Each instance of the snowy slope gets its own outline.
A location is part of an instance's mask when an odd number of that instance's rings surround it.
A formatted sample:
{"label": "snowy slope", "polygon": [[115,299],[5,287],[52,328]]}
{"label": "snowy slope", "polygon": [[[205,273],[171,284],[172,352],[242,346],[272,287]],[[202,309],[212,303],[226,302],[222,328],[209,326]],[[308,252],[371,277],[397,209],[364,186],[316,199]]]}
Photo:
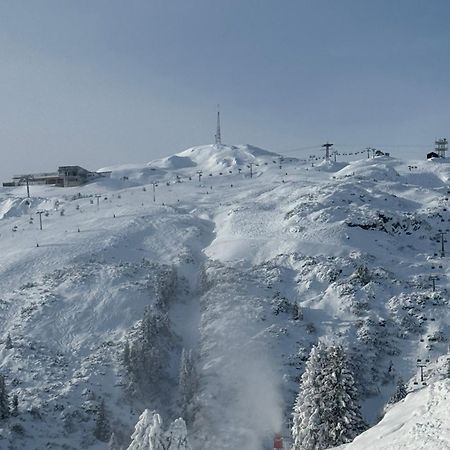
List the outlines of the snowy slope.
{"label": "snowy slope", "polygon": [[403,400],[390,409],[380,423],[358,437],[350,444],[338,448],[344,450],[386,449],[395,450],[418,448],[426,450],[444,450],[449,448],[450,436],[450,427],[449,423],[450,409],[449,399],[450,391],[450,381],[446,380],[434,383],[424,389],[410,394]]}
{"label": "snowy slope", "polygon": [[[448,195],[449,164],[400,160],[386,157],[343,163],[308,164],[247,145],[196,147],[146,165],[111,167],[112,176],[81,187],[64,189],[45,186],[31,186],[32,199],[25,199],[25,187],[0,190],[0,238],[2,254],[0,273],[1,369],[11,393],[19,395],[19,416],[0,423],[0,448],[40,449],[106,449],[106,444],[94,439],[95,414],[103,398],[112,427],[125,446],[143,409],[158,410],[167,424],[180,416],[177,380],[182,348],[194,350],[199,378],[195,401],[195,416],[187,425],[193,449],[229,450],[243,445],[250,450],[269,448],[274,432],[287,433],[292,405],[309,350],[320,339],[343,342],[355,365],[364,416],[373,425],[379,418],[399,376],[410,381],[411,391],[423,388],[415,383],[417,358],[428,361],[425,373],[428,381],[436,377],[436,360],[448,351],[449,328],[447,258],[440,258],[440,245],[436,240],[438,230],[449,228]],[[122,359],[125,341],[136,339],[145,306],[158,304],[158,287],[171,272],[176,273],[176,285],[168,302],[171,335],[166,347],[170,353],[166,374],[149,398],[133,397],[126,388],[129,381]],[[439,274],[436,291],[432,293],[429,275]],[[422,448],[420,432],[414,438],[410,448]],[[35,211],[44,209],[42,232]],[[4,344],[9,333],[14,347],[8,350]],[[300,307],[301,317],[293,317],[294,305]]]}

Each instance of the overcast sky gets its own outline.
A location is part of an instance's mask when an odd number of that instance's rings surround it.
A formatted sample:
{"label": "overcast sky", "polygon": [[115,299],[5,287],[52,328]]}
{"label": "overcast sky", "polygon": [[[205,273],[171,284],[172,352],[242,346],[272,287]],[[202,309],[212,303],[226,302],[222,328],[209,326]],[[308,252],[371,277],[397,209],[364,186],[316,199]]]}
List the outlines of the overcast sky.
{"label": "overcast sky", "polygon": [[227,143],[248,143],[279,152],[320,144],[329,139],[342,149],[370,146],[389,146],[393,154],[407,151],[407,144],[417,156],[439,136],[450,136],[450,0],[158,0],[2,0],[0,4],[0,176],[4,178],[16,173],[56,169],[58,165],[77,164],[93,169],[113,164],[146,161],[177,152],[191,146],[213,142],[216,104],[220,102],[223,119],[223,140]]}

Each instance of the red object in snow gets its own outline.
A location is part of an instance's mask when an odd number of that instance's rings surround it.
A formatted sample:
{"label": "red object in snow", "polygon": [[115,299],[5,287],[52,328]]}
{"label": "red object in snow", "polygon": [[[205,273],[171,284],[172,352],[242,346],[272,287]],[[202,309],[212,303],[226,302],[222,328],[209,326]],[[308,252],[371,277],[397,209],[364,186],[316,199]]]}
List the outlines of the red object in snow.
{"label": "red object in snow", "polygon": [[283,448],[283,439],[281,435],[282,434],[276,433],[274,439],[274,450],[284,449]]}

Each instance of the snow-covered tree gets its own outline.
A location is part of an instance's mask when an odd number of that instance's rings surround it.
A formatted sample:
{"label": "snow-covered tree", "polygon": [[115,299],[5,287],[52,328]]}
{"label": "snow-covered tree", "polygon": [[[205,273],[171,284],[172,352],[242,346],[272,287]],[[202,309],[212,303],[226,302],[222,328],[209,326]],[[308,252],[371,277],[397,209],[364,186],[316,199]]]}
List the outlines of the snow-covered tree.
{"label": "snow-covered tree", "polygon": [[99,440],[105,442],[109,440],[111,434],[109,421],[107,417],[104,400],[102,400],[99,406],[96,417],[96,423],[94,431],[94,436]]}
{"label": "snow-covered tree", "polygon": [[450,359],[448,359],[447,362],[446,373],[446,377],[449,378],[450,378]]}
{"label": "snow-covered tree", "polygon": [[4,376],[0,374],[0,419],[5,419],[9,417],[10,416],[10,412],[9,397],[6,387],[5,381],[5,377]]}
{"label": "snow-covered tree", "polygon": [[123,363],[127,369],[128,368],[130,367],[130,347],[129,342],[127,339],[124,346],[123,355]]}
{"label": "snow-covered tree", "polygon": [[406,386],[402,378],[400,377],[397,382],[396,389],[389,401],[390,404],[396,403],[405,398],[408,394]]}
{"label": "snow-covered tree", "polygon": [[141,322],[139,337],[133,343],[130,349],[128,370],[131,376],[132,381],[143,393],[150,392],[161,379],[167,378],[166,369],[169,363],[169,351],[171,347],[173,337],[170,328],[170,322],[167,314],[156,307],[152,306],[145,309],[143,318]]}
{"label": "snow-covered tree", "polygon": [[167,450],[191,450],[191,446],[190,446],[188,441],[186,425],[183,419],[179,418],[172,422],[169,428],[165,434],[165,437],[167,445]]}
{"label": "snow-covered tree", "polygon": [[292,433],[294,442],[292,450],[321,450],[349,442],[366,427],[360,413],[353,377],[348,366],[344,349],[340,346],[333,346],[327,347],[324,343],[320,343],[312,349],[303,374],[301,380],[299,393],[294,408]]}
{"label": "snow-covered tree", "polygon": [[141,415],[135,427],[135,430],[131,437],[132,441],[127,450],[165,450],[165,437],[162,428],[162,420],[159,414],[155,412],[150,412],[147,408]]}
{"label": "snow-covered tree", "polygon": [[132,441],[127,450],[191,450],[188,440],[186,425],[182,418],[177,419],[171,424],[166,432],[163,431],[163,427],[162,420],[159,414],[154,411],[150,412],[147,408],[141,415],[135,427],[135,431],[131,437]]}
{"label": "snow-covered tree", "polygon": [[123,448],[120,444],[118,439],[115,433],[113,431],[108,442],[108,450],[122,450]]}
{"label": "snow-covered tree", "polygon": [[167,311],[170,303],[176,294],[176,290],[178,281],[177,272],[175,266],[164,266],[162,270],[158,274],[155,280],[155,289],[156,303],[157,307],[163,311]]}
{"label": "snow-covered tree", "polygon": [[366,429],[367,425],[362,418],[358,401],[358,395],[353,376],[349,367],[344,348],[339,345],[329,347],[328,352],[328,357],[327,374],[324,385],[326,395],[324,401],[326,405],[330,405],[325,418],[326,422],[330,424],[330,434],[332,447],[350,442],[359,434]]}
{"label": "snow-covered tree", "polygon": [[192,350],[187,351],[183,348],[181,357],[179,377],[179,392],[181,415],[190,423],[193,419],[195,407],[194,401],[198,388],[198,376],[196,370],[194,358]]}

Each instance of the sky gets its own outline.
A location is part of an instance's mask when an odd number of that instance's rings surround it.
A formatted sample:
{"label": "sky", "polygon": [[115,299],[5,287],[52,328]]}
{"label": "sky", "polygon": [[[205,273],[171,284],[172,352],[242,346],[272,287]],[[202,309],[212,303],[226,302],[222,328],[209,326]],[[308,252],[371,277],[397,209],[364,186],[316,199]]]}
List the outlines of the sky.
{"label": "sky", "polygon": [[221,108],[223,142],[230,144],[248,143],[282,153],[300,156],[312,153],[305,148],[317,146],[330,139],[339,150],[356,150],[371,146],[390,151],[392,155],[421,157],[432,148],[435,137],[450,137],[450,25],[450,2],[445,0],[71,0],[2,0],[0,4],[0,178],[9,178],[12,174],[54,170],[60,165],[76,164],[92,169],[123,163],[142,163],[181,151],[191,146],[212,143],[214,138],[217,103]]}

